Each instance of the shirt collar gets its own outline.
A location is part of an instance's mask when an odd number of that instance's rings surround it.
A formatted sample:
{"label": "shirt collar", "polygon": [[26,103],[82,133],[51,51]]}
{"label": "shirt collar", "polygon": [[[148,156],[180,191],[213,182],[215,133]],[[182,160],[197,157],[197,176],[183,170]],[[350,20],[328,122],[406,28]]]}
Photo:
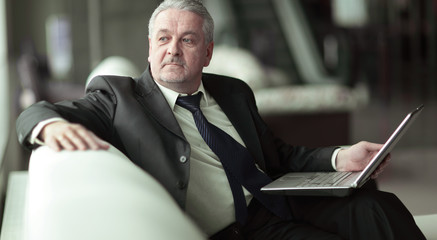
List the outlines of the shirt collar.
{"label": "shirt collar", "polygon": [[[176,101],[179,96],[186,96],[189,94],[185,94],[179,93],[163,86],[156,81],[155,81],[158,86],[163,94],[171,109],[174,110],[175,104],[176,106]],[[199,87],[197,91],[193,93],[193,95],[197,94],[201,92],[203,93],[201,99],[200,106],[208,106],[208,101],[209,95],[206,91],[204,87],[203,82],[201,82]]]}

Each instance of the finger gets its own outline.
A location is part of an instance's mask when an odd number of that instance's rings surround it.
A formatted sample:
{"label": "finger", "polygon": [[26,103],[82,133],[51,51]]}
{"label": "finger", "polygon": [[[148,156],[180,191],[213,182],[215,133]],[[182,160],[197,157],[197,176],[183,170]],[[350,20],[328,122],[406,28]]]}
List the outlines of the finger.
{"label": "finger", "polygon": [[81,125],[75,124],[73,124],[68,126],[64,133],[68,141],[65,141],[66,146],[70,145],[72,150],[84,150],[88,149],[88,146],[86,142],[82,137],[80,133],[84,131],[85,131]]}
{"label": "finger", "polygon": [[109,145],[108,145],[102,140],[93,133],[92,132],[87,130],[82,129],[77,131],[78,134],[86,145],[86,147],[94,150],[105,149],[109,148]]}
{"label": "finger", "polygon": [[104,141],[96,136],[95,136],[97,144],[98,144],[98,148],[100,149],[104,149],[105,150],[109,149],[110,145],[108,144]]}
{"label": "finger", "polygon": [[371,177],[372,179],[376,179],[380,174],[384,172],[386,167],[389,165],[391,158],[390,153],[389,156],[388,154],[382,163],[381,163],[372,175]]}
{"label": "finger", "polygon": [[85,150],[86,148],[86,144],[82,141],[80,136],[76,133],[76,129],[74,127],[70,127],[65,130],[62,133],[58,138],[59,143],[64,146],[68,150]]}
{"label": "finger", "polygon": [[86,150],[88,149],[88,145],[80,136],[76,135],[73,137],[71,137],[69,138],[71,142],[72,143],[74,148],[80,150]]}
{"label": "finger", "polygon": [[377,179],[379,177],[379,173],[375,171],[371,176],[371,179]]}
{"label": "finger", "polygon": [[381,171],[385,170],[385,169],[389,164],[391,159],[390,158],[386,158],[378,167],[378,169],[382,170]]}
{"label": "finger", "polygon": [[55,138],[47,138],[45,142],[45,143],[49,148],[53,149],[53,150],[58,152],[58,151],[62,150],[62,149],[58,142]]}
{"label": "finger", "polygon": [[364,142],[366,150],[372,152],[379,151],[383,146],[383,144],[380,144],[368,142]]}
{"label": "finger", "polygon": [[77,149],[76,145],[72,143],[73,141],[70,137],[60,136],[57,140],[57,141],[63,150],[64,149],[70,151],[76,150]]}
{"label": "finger", "polygon": [[379,176],[384,170],[383,168],[379,168],[379,167],[372,173],[371,178],[374,179],[378,178]]}
{"label": "finger", "polygon": [[66,136],[68,141],[63,142],[61,143],[65,143],[65,145],[66,149],[77,150],[86,150],[91,148],[92,149],[93,142],[90,142],[90,132],[79,124],[72,124],[68,126],[68,127],[64,132],[65,136]]}
{"label": "finger", "polygon": [[387,154],[387,156],[386,156],[384,161],[386,162],[390,162],[391,160],[391,154],[389,154],[391,153]]}
{"label": "finger", "polygon": [[374,179],[375,179],[384,172],[385,168],[386,167],[378,167],[374,172],[371,177]]}

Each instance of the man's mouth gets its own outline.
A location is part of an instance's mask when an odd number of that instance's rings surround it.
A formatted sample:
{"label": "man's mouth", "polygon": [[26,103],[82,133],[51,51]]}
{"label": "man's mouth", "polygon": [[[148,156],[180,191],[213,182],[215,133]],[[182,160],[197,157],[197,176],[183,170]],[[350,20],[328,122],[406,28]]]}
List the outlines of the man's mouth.
{"label": "man's mouth", "polygon": [[169,66],[175,66],[184,67],[185,63],[181,60],[176,58],[171,58],[173,59],[170,59],[163,61],[161,65],[162,67]]}
{"label": "man's mouth", "polygon": [[169,64],[165,64],[165,66],[183,66],[181,64],[175,63],[167,63]]}

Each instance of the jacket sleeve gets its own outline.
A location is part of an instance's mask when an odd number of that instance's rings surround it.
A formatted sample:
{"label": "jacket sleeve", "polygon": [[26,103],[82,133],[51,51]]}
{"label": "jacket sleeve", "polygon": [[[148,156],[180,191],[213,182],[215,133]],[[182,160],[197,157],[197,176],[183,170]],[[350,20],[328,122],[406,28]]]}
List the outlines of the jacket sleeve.
{"label": "jacket sleeve", "polygon": [[[81,124],[101,138],[106,139],[110,139],[113,114],[116,106],[116,100],[109,87],[97,90],[88,91],[85,97],[77,100],[59,102],[54,104],[44,101],[38,102],[24,110],[17,119],[16,124],[16,128],[19,142],[26,148],[30,150],[39,146],[30,144],[29,138],[35,126],[40,122],[50,118],[59,117],[66,119],[68,121]],[[99,79],[95,79],[92,81],[99,81]],[[101,78],[100,81],[105,79]]]}
{"label": "jacket sleeve", "polygon": [[337,147],[310,148],[303,146],[293,146],[274,135],[260,115],[256,106],[256,101],[252,91],[249,89],[245,91],[248,97],[250,104],[253,119],[255,123],[263,151],[266,170],[274,179],[288,172],[298,172],[321,171],[334,171],[331,161],[332,154]]}

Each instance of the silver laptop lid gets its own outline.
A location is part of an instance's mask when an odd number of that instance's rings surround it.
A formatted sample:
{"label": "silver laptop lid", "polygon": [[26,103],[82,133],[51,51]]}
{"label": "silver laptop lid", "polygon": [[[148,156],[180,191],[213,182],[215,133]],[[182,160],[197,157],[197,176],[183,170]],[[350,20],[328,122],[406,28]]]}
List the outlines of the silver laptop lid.
{"label": "silver laptop lid", "polygon": [[393,133],[380,150],[373,158],[369,163],[365,169],[361,171],[360,175],[354,183],[354,187],[358,186],[361,183],[366,182],[364,181],[371,176],[371,175],[387,155],[387,154],[391,152],[393,148],[397,143],[406,131],[414,121],[425,106],[421,105],[408,114]]}

